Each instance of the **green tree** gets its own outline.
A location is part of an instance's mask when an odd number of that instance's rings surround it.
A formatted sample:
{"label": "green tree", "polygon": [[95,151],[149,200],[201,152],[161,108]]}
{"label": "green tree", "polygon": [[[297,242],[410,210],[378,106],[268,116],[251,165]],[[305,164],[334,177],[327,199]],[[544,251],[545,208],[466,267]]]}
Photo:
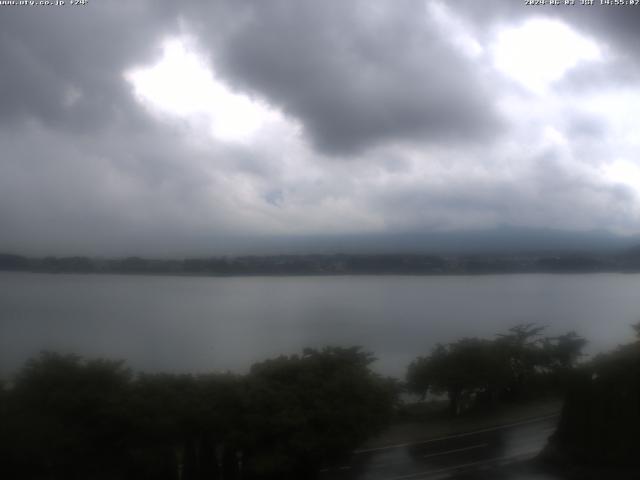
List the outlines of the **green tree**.
{"label": "green tree", "polygon": [[632,325],[632,328],[634,331],[636,338],[637,341],[640,341],[640,321]]}
{"label": "green tree", "polygon": [[407,386],[410,391],[425,397],[428,392],[448,395],[450,415],[458,415],[461,411],[482,404],[494,405],[498,399],[523,399],[534,393],[542,393],[545,389],[562,387],[562,382],[576,365],[586,341],[573,332],[555,337],[546,338],[542,336],[543,327],[532,324],[524,324],[513,327],[493,340],[466,338],[446,345],[438,344],[428,356],[418,358],[409,365],[407,372]]}
{"label": "green tree", "polygon": [[559,373],[568,371],[576,367],[579,359],[583,356],[582,352],[587,343],[587,341],[572,330],[561,336],[544,338],[542,347],[546,356],[546,365],[553,373]]}
{"label": "green tree", "polygon": [[253,473],[266,478],[302,478],[320,467],[347,455],[370,435],[379,431],[390,419],[396,394],[392,384],[372,372],[369,367],[374,360],[372,356],[356,347],[348,348],[328,347],[321,350],[307,349],[300,355],[284,356],[255,364],[248,377],[248,396],[247,427],[250,433],[246,446],[248,465]]}
{"label": "green tree", "polygon": [[16,376],[11,389],[0,388],[0,453],[3,459],[3,471],[9,478],[32,479],[79,479],[194,480],[237,476],[242,467],[242,478],[304,478],[312,476],[319,466],[344,456],[389,420],[395,399],[395,385],[373,373],[369,368],[373,357],[357,348],[328,347],[322,350],[309,349],[298,355],[273,359],[255,364],[248,375],[215,374],[201,375],[145,374],[134,377],[122,363],[102,360],[84,360],[77,356],[45,353],[27,363]]}
{"label": "green tree", "polygon": [[135,429],[132,458],[138,472],[145,478],[174,478],[179,475],[186,479],[191,478],[213,477],[222,466],[218,464],[217,451],[224,446],[228,452],[236,450],[243,437],[244,390],[243,381],[240,377],[229,374],[188,375],[160,374],[145,374],[139,376],[134,386],[131,406]]}
{"label": "green tree", "polygon": [[[570,378],[569,387],[556,433],[551,437],[550,448],[546,451],[549,457],[555,457],[575,467],[580,465],[589,466],[589,473],[592,466],[633,467],[631,478],[637,478],[637,469],[640,465],[640,390],[640,343],[636,341],[618,347],[611,352],[600,354],[591,361],[579,366],[575,375]],[[638,332],[638,323],[632,327]]]}
{"label": "green tree", "polygon": [[510,328],[506,334],[498,334],[496,341],[496,346],[500,351],[502,357],[508,366],[510,378],[506,387],[508,396],[512,398],[525,398],[529,393],[529,383],[545,364],[546,358],[543,349],[544,340],[542,333],[546,327],[531,323],[526,324],[520,324]]}
{"label": "green tree", "polygon": [[463,409],[463,400],[474,401],[480,397],[492,402],[496,397],[506,380],[507,376],[506,366],[501,357],[499,350],[495,348],[495,342],[476,338],[466,338],[447,345],[438,344],[429,357],[420,357],[409,366],[407,380],[409,390],[424,397],[429,391],[438,394],[446,393],[449,401],[449,410],[451,415],[458,415]]}
{"label": "green tree", "polygon": [[127,461],[127,447],[123,439],[128,437],[129,421],[126,397],[130,385],[131,375],[121,362],[113,362],[101,360],[83,361],[78,356],[43,353],[38,357],[29,361],[17,375],[6,406],[7,416],[7,427],[11,440],[11,468],[18,469],[19,475],[15,478],[60,478],[69,479],[100,478],[110,475],[123,475]]}

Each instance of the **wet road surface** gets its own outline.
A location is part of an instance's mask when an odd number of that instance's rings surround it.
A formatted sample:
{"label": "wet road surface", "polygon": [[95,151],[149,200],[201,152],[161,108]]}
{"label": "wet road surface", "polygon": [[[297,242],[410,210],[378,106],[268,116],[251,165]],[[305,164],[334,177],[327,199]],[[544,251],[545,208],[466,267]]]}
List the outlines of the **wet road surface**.
{"label": "wet road surface", "polygon": [[393,445],[380,448],[356,451],[349,464],[323,471],[320,480],[427,480],[453,478],[467,479],[550,480],[559,478],[550,475],[532,471],[524,462],[533,458],[544,448],[558,421],[558,415],[551,415],[491,428],[414,443]]}

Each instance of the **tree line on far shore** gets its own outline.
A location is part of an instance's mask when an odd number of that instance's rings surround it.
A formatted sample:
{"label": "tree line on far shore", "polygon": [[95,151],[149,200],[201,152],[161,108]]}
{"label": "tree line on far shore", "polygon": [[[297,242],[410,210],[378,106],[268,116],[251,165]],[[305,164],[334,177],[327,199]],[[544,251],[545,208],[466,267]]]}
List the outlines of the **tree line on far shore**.
{"label": "tree line on far shore", "polygon": [[228,478],[259,479],[313,478],[321,468],[347,460],[352,451],[392,422],[402,393],[447,395],[450,416],[560,391],[577,363],[586,341],[573,332],[555,337],[544,337],[542,327],[522,324],[493,339],[466,338],[447,345],[437,345],[428,356],[417,358],[408,368],[406,384],[378,375],[371,368],[374,356],[358,347],[343,348],[305,349],[301,354],[279,357],[254,364],[248,374],[135,374],[120,361],[85,360],[77,356],[47,352],[28,361],[12,380],[0,388],[0,451],[8,478],[37,479],[181,479]]}
{"label": "tree line on far shore", "polygon": [[258,255],[175,259],[155,259],[136,256],[110,259],[79,256],[53,257],[30,257],[0,252],[0,271],[8,271],[50,273],[99,273],[122,274],[237,276],[250,275],[384,275],[388,274],[407,275],[526,273],[546,272],[551,273],[583,273],[613,271],[636,272],[640,270],[640,249],[609,254],[576,252],[545,253],[465,254],[343,254]]}

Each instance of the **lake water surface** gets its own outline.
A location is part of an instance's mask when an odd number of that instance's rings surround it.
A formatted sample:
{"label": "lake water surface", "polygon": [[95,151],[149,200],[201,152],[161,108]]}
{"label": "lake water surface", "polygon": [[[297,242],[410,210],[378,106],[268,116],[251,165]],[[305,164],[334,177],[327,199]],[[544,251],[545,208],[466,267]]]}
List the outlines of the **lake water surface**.
{"label": "lake water surface", "polygon": [[411,360],[427,353],[435,343],[451,341],[466,335],[490,337],[518,323],[533,322],[548,325],[549,335],[574,330],[588,339],[591,354],[633,339],[629,325],[640,319],[640,275],[612,274],[572,275],[402,276],[254,277],[215,278],[199,277],[28,274],[0,272],[0,375],[8,375],[41,349],[125,359],[135,370],[180,372],[245,371],[253,362],[281,354],[296,353],[306,346],[341,345],[361,345],[379,358],[374,367],[382,373],[401,377]]}

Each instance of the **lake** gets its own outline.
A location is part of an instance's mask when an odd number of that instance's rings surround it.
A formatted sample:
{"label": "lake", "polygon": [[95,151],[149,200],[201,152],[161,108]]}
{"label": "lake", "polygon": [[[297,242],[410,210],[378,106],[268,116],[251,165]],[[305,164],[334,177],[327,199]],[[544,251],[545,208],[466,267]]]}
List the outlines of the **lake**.
{"label": "lake", "polygon": [[549,335],[574,330],[589,340],[590,354],[633,339],[629,325],[640,319],[640,275],[621,274],[559,275],[536,274],[468,276],[337,276],[315,277],[207,277],[37,274],[0,272],[0,376],[14,372],[26,359],[43,349],[122,359],[137,370],[183,372],[246,371],[252,363],[273,356],[298,352],[306,346],[341,345],[361,345],[378,356],[373,368],[384,374],[402,377],[412,358],[427,354],[435,343],[452,341],[464,336],[490,337],[518,323],[531,322],[547,325]]}

